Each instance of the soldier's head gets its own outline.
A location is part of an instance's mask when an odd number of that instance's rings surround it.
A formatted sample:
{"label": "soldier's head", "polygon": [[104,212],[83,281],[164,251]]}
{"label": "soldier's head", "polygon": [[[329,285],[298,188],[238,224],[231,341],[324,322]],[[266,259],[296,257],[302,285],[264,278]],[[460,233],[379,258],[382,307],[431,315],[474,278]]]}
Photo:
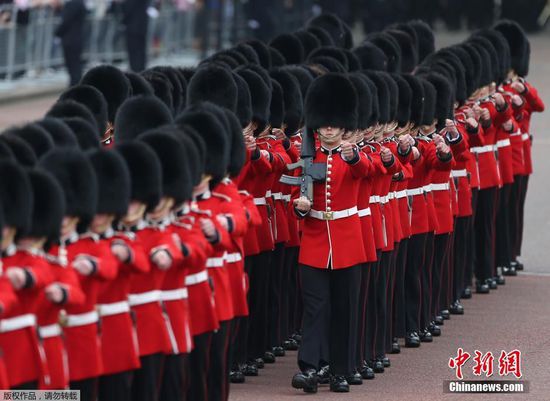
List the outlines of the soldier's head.
{"label": "soldier's head", "polygon": [[124,225],[133,226],[143,219],[144,214],[148,210],[150,211],[156,208],[161,198],[162,190],[161,186],[162,182],[162,170],[160,161],[155,152],[145,143],[141,141],[127,141],[129,142],[119,144],[115,147],[115,151],[121,155],[125,162],[129,172],[130,178],[130,201],[127,210],[120,220]]}
{"label": "soldier's head", "polygon": [[96,176],[98,187],[98,198],[97,209],[89,228],[95,233],[101,234],[111,227],[114,220],[123,216],[127,213],[130,197],[130,174],[126,163],[121,155],[117,152],[113,150],[101,148],[88,152],[87,156],[94,170]]}
{"label": "soldier's head", "polygon": [[36,169],[32,169],[27,172],[32,189],[33,206],[31,213],[31,218],[30,225],[24,230],[18,233],[18,237],[17,242],[19,246],[32,249],[42,249],[47,241],[52,242],[59,240],[61,232],[61,225],[65,211],[65,202],[63,190],[55,178],[44,170]]}
{"label": "soldier's head", "polygon": [[306,96],[305,105],[305,111],[306,125],[309,130],[317,131],[321,143],[327,146],[338,146],[341,142],[343,134],[347,131],[353,131],[357,129],[358,117],[358,95],[352,83],[344,74],[333,73],[329,73],[315,79],[311,85]]}
{"label": "soldier's head", "polygon": [[82,232],[86,231],[97,209],[98,192],[96,175],[90,162],[84,153],[79,150],[71,149],[53,149],[42,157],[39,161],[38,165],[43,169],[51,174],[58,182],[63,190],[65,200],[66,208],[61,230],[61,236],[65,237],[74,233],[77,229]]}
{"label": "soldier's head", "polygon": [[28,175],[22,167],[13,161],[7,160],[0,160],[0,201],[2,208],[4,220],[4,224],[2,230],[2,237],[1,250],[6,250],[13,242],[17,233],[26,231],[30,225],[33,200],[32,195],[32,187]]}
{"label": "soldier's head", "polygon": [[173,126],[163,126],[149,131],[141,135],[138,139],[148,145],[156,154],[160,162],[162,171],[162,195],[160,201],[156,207],[147,214],[148,219],[155,221],[159,221],[168,216],[174,206],[178,206],[183,202],[191,199],[192,191],[192,182],[191,171],[188,166],[189,160],[185,151],[183,143],[176,137],[177,128]]}

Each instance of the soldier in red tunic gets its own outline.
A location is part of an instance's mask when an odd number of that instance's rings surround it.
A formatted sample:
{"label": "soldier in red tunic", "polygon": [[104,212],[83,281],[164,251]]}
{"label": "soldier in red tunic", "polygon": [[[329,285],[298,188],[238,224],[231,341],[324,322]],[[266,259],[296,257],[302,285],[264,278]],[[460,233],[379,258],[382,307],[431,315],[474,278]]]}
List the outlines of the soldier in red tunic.
{"label": "soldier in red tunic", "polygon": [[[295,211],[304,221],[299,261],[302,278],[302,291],[304,299],[304,315],[302,344],[299,351],[298,362],[301,372],[295,375],[292,382],[293,387],[309,392],[317,392],[317,372],[322,357],[328,355],[331,374],[330,389],[336,392],[349,392],[349,385],[345,378],[355,371],[355,338],[357,327],[357,306],[359,294],[361,265],[366,259],[364,247],[349,247],[356,237],[361,235],[361,225],[357,210],[357,201],[360,184],[370,168],[370,163],[365,154],[358,151],[357,147],[341,140],[345,130],[355,130],[357,123],[357,94],[352,84],[345,76],[330,73],[313,81],[306,98],[306,126],[318,133],[320,145],[315,154],[316,162],[326,162],[326,181],[313,184],[313,200],[303,196],[294,200]],[[327,347],[328,351],[323,355],[322,350]]]}
{"label": "soldier in red tunic", "polygon": [[80,305],[70,305],[66,307],[63,324],[69,364],[70,387],[81,390],[82,399],[94,399],[97,389],[97,379],[103,372],[103,362],[101,353],[99,331],[99,316],[96,309],[97,299],[101,283],[106,280],[112,280],[116,275],[116,262],[106,256],[105,250],[98,240],[96,235],[88,231],[89,225],[95,214],[97,203],[97,182],[94,171],[89,161],[83,153],[76,150],[54,149],[41,159],[39,165],[54,175],[63,188],[67,207],[63,223],[60,243],[51,247],[49,253],[60,259],[61,263],[77,272],[82,290],[86,296],[85,301]]}
{"label": "soldier in red tunic", "polygon": [[32,207],[32,188],[29,178],[24,169],[11,161],[3,160],[0,163],[0,193],[5,221],[2,234],[2,279],[5,286],[9,286],[12,296],[13,305],[10,309],[9,296],[5,302],[5,306],[0,323],[0,347],[3,353],[3,362],[7,368],[7,388],[18,389],[36,389],[42,376],[47,374],[47,368],[45,364],[44,355],[40,352],[36,322],[36,311],[42,291],[52,281],[47,262],[40,263],[41,271],[35,270],[37,266],[24,264],[14,258],[16,251],[14,240],[17,233],[28,229],[31,221]]}

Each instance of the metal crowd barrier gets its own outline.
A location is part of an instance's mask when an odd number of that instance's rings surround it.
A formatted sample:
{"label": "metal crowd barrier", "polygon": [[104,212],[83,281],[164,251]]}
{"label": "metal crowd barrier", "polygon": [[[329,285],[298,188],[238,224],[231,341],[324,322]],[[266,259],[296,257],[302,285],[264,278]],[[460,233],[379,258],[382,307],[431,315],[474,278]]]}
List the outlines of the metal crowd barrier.
{"label": "metal crowd barrier", "polygon": [[[185,59],[203,57],[216,50],[227,47],[241,39],[250,36],[245,9],[246,0],[203,0],[200,7],[195,7],[200,2],[177,0],[163,0],[155,2],[158,12],[150,16],[148,34],[148,47],[149,65],[180,57]],[[0,5],[0,70],[0,83],[13,81],[23,78],[27,81],[33,78],[49,77],[51,73],[56,73],[64,70],[64,61],[60,40],[53,35],[60,21],[60,10],[45,6],[22,10],[13,5]],[[86,22],[83,61],[87,67],[102,63],[111,63],[125,66],[127,59],[123,19],[122,2],[109,0],[88,0],[93,8],[89,9]],[[282,31],[301,28],[307,12],[303,7],[290,7],[282,14],[278,28]]]}
{"label": "metal crowd barrier", "polygon": [[[11,81],[22,78],[32,78],[64,68],[63,55],[60,40],[53,34],[60,21],[60,13],[50,7],[38,7],[27,10],[18,10],[14,5],[0,5],[0,16],[4,17],[0,25],[0,81]],[[149,63],[153,64],[157,60],[202,51],[206,53],[212,49],[196,49],[195,17],[197,13],[194,9],[179,10],[171,0],[161,1],[158,13],[154,17],[150,17],[148,35],[148,47]],[[109,7],[99,7],[89,10],[86,22],[83,61],[88,66],[100,63],[125,64],[127,59],[121,3],[112,2]],[[207,30],[224,29],[220,37],[225,41],[229,41],[231,31],[236,31],[233,26],[233,21],[226,21],[227,14],[222,14],[223,24],[212,24]]]}

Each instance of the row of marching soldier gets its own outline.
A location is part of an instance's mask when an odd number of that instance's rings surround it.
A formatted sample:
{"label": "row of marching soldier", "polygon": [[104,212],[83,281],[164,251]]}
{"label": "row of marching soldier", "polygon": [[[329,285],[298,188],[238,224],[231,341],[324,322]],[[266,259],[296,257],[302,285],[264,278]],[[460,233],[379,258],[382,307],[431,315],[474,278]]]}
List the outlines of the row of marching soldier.
{"label": "row of marching soldier", "polygon": [[370,35],[355,48],[348,27],[334,15],[324,14],[311,20],[304,29],[278,36],[267,44],[253,39],[213,54],[193,68],[160,65],[137,74],[106,65],[91,68],[78,84],[65,91],[42,119],[6,129],[0,137],[0,199],[2,223],[2,266],[0,301],[0,387],[6,389],[78,389],[83,400],[228,400],[230,383],[241,383],[289,350],[298,350],[299,372],[292,379],[292,387],[314,393],[320,384],[329,383],[332,391],[343,392],[391,366],[387,355],[434,340],[449,315],[465,313],[459,299],[495,289],[522,267],[520,261],[524,202],[531,166],[530,114],[545,109],[534,87],[526,81],[530,51],[528,39],[518,25],[507,20],[475,33],[464,42],[435,52],[433,31],[419,20],[397,25]]}

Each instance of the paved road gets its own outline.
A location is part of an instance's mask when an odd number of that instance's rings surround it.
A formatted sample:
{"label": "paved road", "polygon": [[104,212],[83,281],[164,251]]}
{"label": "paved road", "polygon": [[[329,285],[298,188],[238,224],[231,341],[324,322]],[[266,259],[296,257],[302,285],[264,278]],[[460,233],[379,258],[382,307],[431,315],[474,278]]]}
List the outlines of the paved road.
{"label": "paved road", "polygon": [[[443,381],[453,379],[453,373],[447,366],[448,359],[456,354],[457,347],[462,347],[471,353],[476,349],[484,352],[491,351],[498,355],[501,350],[520,349],[523,353],[524,378],[530,382],[532,392],[523,396],[506,395],[505,400],[550,400],[550,376],[548,366],[550,358],[550,309],[548,299],[550,280],[550,188],[548,176],[550,172],[550,113],[533,116],[532,130],[535,137],[534,158],[535,172],[531,178],[527,201],[523,256],[527,271],[519,277],[510,279],[507,285],[487,296],[476,296],[471,300],[465,301],[466,315],[452,318],[443,328],[443,336],[417,350],[406,350],[401,354],[392,357],[392,367],[386,373],[345,395],[336,395],[323,388],[318,395],[309,398],[321,400],[362,400],[367,399],[390,400],[458,399],[479,400],[486,398],[497,400],[504,397],[496,395],[444,395],[442,391]],[[290,354],[263,370],[259,378],[250,378],[246,384],[232,386],[231,401],[264,401],[300,399],[304,395],[290,388],[290,380],[296,368],[295,354]],[[539,90],[546,104],[550,106],[550,40],[547,34],[532,38],[532,59],[529,79]],[[41,116],[53,102],[54,98],[43,98],[20,103],[0,106],[0,129]],[[457,43],[464,35],[439,35],[438,39],[441,45]],[[474,378],[468,369],[465,377]]]}

